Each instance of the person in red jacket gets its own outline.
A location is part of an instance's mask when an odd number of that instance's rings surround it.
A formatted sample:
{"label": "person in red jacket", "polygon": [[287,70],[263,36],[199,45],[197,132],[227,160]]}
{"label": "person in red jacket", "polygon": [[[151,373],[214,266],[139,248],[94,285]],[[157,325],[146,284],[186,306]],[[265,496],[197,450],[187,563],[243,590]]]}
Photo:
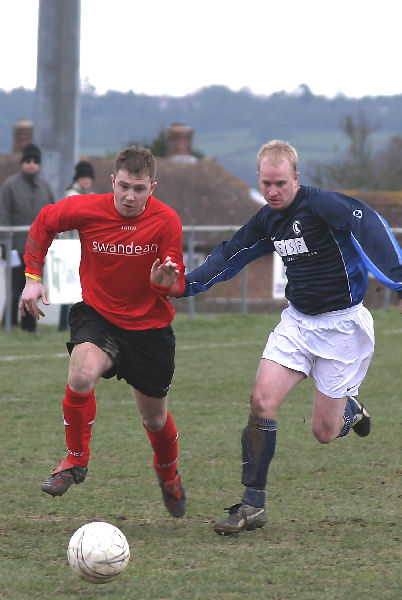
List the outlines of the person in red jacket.
{"label": "person in red jacket", "polygon": [[[157,184],[155,159],[149,150],[136,146],[123,149],[116,158],[112,182],[113,194],[73,196],[43,208],[30,228],[24,257],[26,284],[21,297],[20,308],[22,314],[30,313],[36,319],[46,316],[37,304],[40,297],[44,305],[49,305],[46,290],[41,281],[41,275],[47,250],[57,233],[70,230],[78,230],[81,246],[80,277],[83,301],[72,306],[69,317],[71,337],[67,345],[70,356],[68,379],[63,404],[67,456],[42,483],[42,490],[53,496],[62,496],[73,483],[82,483],[87,474],[90,451],[89,444],[96,411],[94,388],[100,377],[123,379],[132,387],[137,406],[154,452],[154,465],[166,507],[173,517],[183,517],[186,506],[186,494],[177,470],[178,454],[177,430],[172,416],[167,407],[167,395],[174,372],[175,337],[170,324],[175,312],[168,298],[180,295],[184,289],[184,267],[182,253],[182,226],[177,213],[152,195]],[[174,272],[176,280],[169,288],[167,283]]]}

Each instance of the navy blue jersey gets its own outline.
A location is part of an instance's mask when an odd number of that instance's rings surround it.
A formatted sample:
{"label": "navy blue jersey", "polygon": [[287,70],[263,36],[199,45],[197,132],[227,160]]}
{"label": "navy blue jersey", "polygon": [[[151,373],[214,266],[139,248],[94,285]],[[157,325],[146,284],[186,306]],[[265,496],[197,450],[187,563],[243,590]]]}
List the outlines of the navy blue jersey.
{"label": "navy blue jersey", "polygon": [[287,276],[286,297],[300,312],[310,315],[347,308],[362,302],[367,289],[368,269],[380,281],[393,290],[402,291],[402,252],[386,221],[374,210],[359,199],[339,193],[326,191],[301,185],[291,205],[283,211],[273,210],[266,204],[228,241],[221,242],[200,266],[186,274],[186,286],[183,296],[191,296],[207,290],[215,283],[231,279],[246,265],[257,258],[275,251],[283,258]]}

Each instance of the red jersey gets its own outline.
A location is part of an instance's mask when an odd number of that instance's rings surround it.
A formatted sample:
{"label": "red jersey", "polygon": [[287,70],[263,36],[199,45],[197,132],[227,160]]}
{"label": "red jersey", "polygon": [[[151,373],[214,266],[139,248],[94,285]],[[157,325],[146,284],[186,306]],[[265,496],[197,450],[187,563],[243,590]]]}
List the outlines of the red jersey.
{"label": "red jersey", "polygon": [[[27,272],[41,274],[48,248],[57,233],[70,230],[78,230],[81,246],[80,277],[83,301],[115,325],[128,330],[139,330],[165,327],[173,320],[174,308],[167,297],[180,295],[184,289],[184,268],[182,250],[182,225],[176,212],[153,196],[149,197],[145,210],[141,215],[131,218],[120,216],[114,205],[114,197],[111,193],[102,195],[76,195],[44,207],[30,228],[24,258]],[[150,282],[151,266],[158,257],[162,262],[168,256],[178,265],[179,277],[171,289],[155,285]]]}

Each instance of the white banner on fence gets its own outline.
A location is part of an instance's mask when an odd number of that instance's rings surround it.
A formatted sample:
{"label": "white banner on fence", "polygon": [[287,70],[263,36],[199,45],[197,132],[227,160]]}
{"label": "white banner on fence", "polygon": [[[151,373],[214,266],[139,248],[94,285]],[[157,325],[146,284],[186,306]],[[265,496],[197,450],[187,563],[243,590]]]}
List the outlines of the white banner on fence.
{"label": "white banner on fence", "polygon": [[58,239],[53,241],[48,251],[45,268],[45,284],[48,291],[50,302],[54,304],[72,304],[82,300],[80,280],[79,279],[79,267],[81,256],[81,247],[79,239],[72,239],[60,240]]}
{"label": "white banner on fence", "polygon": [[275,252],[273,254],[273,299],[281,299],[285,298],[285,289],[287,282],[286,269],[280,256]]}

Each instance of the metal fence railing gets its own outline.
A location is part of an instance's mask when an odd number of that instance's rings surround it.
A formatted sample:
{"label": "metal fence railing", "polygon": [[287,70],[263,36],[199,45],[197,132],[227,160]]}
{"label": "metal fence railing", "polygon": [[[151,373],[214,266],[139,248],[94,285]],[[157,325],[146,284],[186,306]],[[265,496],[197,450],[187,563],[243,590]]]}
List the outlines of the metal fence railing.
{"label": "metal fence railing", "polygon": [[[195,233],[200,232],[208,233],[215,232],[219,232],[232,234],[241,227],[237,225],[217,226],[183,226],[183,231],[185,243],[183,245],[187,250],[187,256],[186,267],[189,272],[196,266],[195,261]],[[241,304],[241,310],[242,314],[247,314],[247,303],[248,281],[248,271],[247,266],[241,272],[242,281]],[[191,295],[188,299],[188,310],[189,318],[193,319],[195,315],[195,297]]]}
{"label": "metal fence railing", "polygon": [[[4,329],[8,335],[11,331],[11,302],[12,280],[11,263],[13,234],[20,232],[28,232],[30,226],[0,226],[0,242],[5,246],[5,300]],[[215,226],[203,225],[198,226],[183,226],[184,242],[184,247],[187,254],[186,264],[189,271],[196,266],[195,261],[196,252],[195,249],[195,233],[208,233],[219,232],[232,234],[241,227],[237,225]],[[248,271],[246,266],[241,273],[242,280],[241,291],[241,310],[242,314],[248,313]],[[193,320],[195,313],[195,297],[188,297],[188,310],[189,318]],[[385,305],[389,305],[391,293],[388,287],[386,288],[385,297]],[[390,228],[394,234],[402,234],[402,228]]]}

